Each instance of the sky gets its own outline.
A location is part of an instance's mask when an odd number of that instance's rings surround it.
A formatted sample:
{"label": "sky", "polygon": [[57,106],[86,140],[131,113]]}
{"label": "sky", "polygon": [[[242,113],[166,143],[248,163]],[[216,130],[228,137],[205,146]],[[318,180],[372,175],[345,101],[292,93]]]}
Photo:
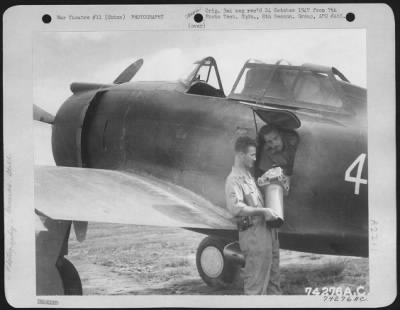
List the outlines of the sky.
{"label": "sky", "polygon": [[[353,83],[366,88],[366,48],[365,31],[361,29],[292,29],[290,30],[250,30],[220,31],[139,31],[91,32],[36,32],[33,43],[33,93],[34,103],[54,115],[62,104],[71,94],[69,86],[72,82],[87,82],[110,83],[129,65],[139,58],[144,58],[144,64],[132,81],[165,80],[176,80],[188,69],[193,62],[208,56],[213,56],[216,60],[226,95],[230,92],[233,84],[243,64],[250,58],[272,61],[284,59],[295,65],[310,63],[336,67]],[[35,162],[42,164],[52,158],[46,153],[51,152],[49,137],[51,132],[47,124],[35,124]]]}

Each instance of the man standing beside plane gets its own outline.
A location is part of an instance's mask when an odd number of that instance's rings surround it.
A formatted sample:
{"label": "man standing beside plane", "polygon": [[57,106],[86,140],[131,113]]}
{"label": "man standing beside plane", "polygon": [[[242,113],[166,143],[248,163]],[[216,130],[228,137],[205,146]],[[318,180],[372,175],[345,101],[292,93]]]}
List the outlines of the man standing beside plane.
{"label": "man standing beside plane", "polygon": [[244,281],[244,294],[251,295],[280,294],[279,273],[279,247],[276,249],[276,242],[277,235],[274,229],[268,226],[267,221],[272,221],[278,219],[271,209],[265,207],[262,195],[257,186],[251,173],[256,157],[256,144],[254,140],[249,137],[243,136],[237,139],[235,143],[235,158],[234,165],[231,172],[226,180],[225,189],[227,207],[237,220],[239,235],[239,244],[245,258],[245,265],[242,276]]}

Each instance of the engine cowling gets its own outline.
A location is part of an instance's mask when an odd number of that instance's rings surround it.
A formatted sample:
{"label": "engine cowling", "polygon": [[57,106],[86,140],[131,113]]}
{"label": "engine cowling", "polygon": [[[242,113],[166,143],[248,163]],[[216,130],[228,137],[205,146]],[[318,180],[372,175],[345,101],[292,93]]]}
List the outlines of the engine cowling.
{"label": "engine cowling", "polygon": [[97,95],[104,92],[97,89],[92,89],[84,91],[77,92],[66,100],[57,113],[55,117],[52,132],[52,149],[55,162],[59,166],[78,167],[82,167],[82,130],[87,110],[91,102],[95,99]]}

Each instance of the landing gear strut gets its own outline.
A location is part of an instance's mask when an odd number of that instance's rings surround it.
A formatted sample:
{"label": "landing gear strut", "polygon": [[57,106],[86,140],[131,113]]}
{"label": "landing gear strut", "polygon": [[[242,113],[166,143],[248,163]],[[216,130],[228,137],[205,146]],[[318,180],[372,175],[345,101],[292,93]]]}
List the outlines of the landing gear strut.
{"label": "landing gear strut", "polygon": [[69,260],[62,256],[57,262],[56,266],[60,274],[62,281],[64,289],[64,295],[82,295],[83,291],[81,281],[78,272],[74,266]]}
{"label": "landing gear strut", "polygon": [[73,264],[64,257],[68,251],[68,241],[70,232],[71,222],[54,220],[47,217],[44,220],[45,229],[36,234],[36,295],[82,295],[82,284],[78,273]]}

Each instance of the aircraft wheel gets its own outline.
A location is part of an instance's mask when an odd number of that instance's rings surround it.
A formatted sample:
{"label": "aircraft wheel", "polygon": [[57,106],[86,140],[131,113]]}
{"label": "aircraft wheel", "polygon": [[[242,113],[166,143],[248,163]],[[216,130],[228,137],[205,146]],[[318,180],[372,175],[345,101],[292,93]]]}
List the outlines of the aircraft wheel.
{"label": "aircraft wheel", "polygon": [[63,283],[64,289],[64,295],[82,295],[83,291],[81,281],[78,272],[72,263],[66,258],[63,257],[58,260],[56,265],[60,274]]}
{"label": "aircraft wheel", "polygon": [[226,287],[234,282],[237,268],[234,264],[226,259],[223,254],[223,248],[229,242],[217,237],[208,236],[201,242],[197,250],[196,259],[196,263],[198,271],[201,277],[209,286],[217,288]]}

